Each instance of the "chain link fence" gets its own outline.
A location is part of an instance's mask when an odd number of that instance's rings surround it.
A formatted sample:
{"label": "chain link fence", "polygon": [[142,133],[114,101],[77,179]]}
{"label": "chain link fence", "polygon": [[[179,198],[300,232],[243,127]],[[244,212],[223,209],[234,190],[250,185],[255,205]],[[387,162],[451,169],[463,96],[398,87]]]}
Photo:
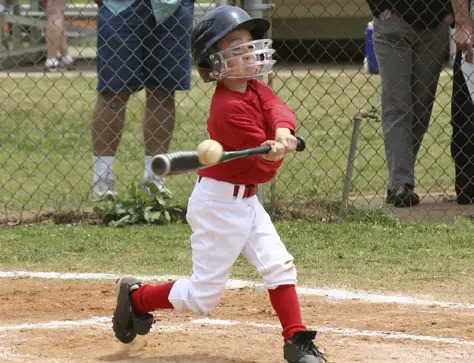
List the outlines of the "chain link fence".
{"label": "chain link fence", "polygon": [[[274,90],[295,112],[298,122],[297,134],[307,140],[306,152],[288,155],[276,178],[262,188],[259,197],[275,217],[301,217],[329,220],[368,210],[395,214],[405,219],[441,222],[474,213],[472,204],[473,166],[473,115],[470,94],[462,80],[462,70],[459,62],[454,67],[461,76],[457,89],[465,95],[453,103],[453,32],[444,18],[423,32],[408,25],[401,10],[418,11],[402,0],[402,5],[394,6],[388,20],[386,9],[378,9],[382,14],[372,24],[373,14],[367,2],[360,0],[321,1],[283,0],[272,2],[248,0],[240,2],[194,3],[194,20],[198,19],[214,7],[226,4],[241,6],[253,16],[264,16],[271,20],[272,26],[268,36],[274,40],[277,62],[274,74],[266,80]],[[60,213],[86,214],[96,205],[90,194],[94,173],[91,125],[97,105],[98,76],[96,72],[97,48],[105,39],[97,41],[98,6],[94,3],[69,2],[63,12],[70,53],[75,57],[75,69],[45,70],[45,30],[48,24],[47,4],[36,1],[16,3],[11,0],[2,0],[0,19],[0,166],[0,221],[14,224]],[[145,90],[138,91],[119,107],[125,118],[123,133],[114,162],[115,187],[119,195],[126,193],[132,183],[140,183],[144,177],[145,138],[156,137],[162,145],[170,142],[169,150],[193,150],[198,143],[207,138],[206,122],[214,85],[201,81],[197,72],[193,68],[190,91],[177,91],[173,97],[175,109],[169,109],[167,118],[175,114],[174,130],[168,127],[144,135],[143,119],[151,116],[145,111],[149,98]],[[166,183],[177,201],[186,201],[195,183],[195,173],[171,177]],[[412,206],[399,206],[413,186],[421,202]],[[426,78],[407,78],[406,68],[412,67]],[[452,122],[452,104],[463,117]],[[452,13],[449,0],[438,12]],[[456,203],[456,193],[470,199]],[[109,49],[111,58],[119,49]],[[430,93],[434,93],[431,112]]]}

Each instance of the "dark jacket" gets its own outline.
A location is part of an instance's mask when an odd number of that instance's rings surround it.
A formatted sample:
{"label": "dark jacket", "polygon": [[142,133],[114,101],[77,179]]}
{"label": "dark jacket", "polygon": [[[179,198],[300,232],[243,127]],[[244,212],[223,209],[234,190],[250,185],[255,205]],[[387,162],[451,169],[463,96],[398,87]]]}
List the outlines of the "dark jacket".
{"label": "dark jacket", "polygon": [[378,17],[384,10],[389,9],[414,27],[418,29],[434,28],[441,23],[447,14],[454,14],[450,0],[371,0],[367,0],[367,2],[375,18]]}

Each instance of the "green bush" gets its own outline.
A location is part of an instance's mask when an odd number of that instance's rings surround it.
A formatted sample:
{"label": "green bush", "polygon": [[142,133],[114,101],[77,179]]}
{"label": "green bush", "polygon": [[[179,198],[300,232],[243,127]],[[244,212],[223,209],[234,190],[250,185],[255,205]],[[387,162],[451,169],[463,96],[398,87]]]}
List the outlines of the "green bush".
{"label": "green bush", "polygon": [[148,190],[148,192],[137,187],[133,181],[129,190],[129,198],[123,198],[117,197],[113,200],[105,201],[103,205],[94,207],[94,211],[101,217],[104,224],[115,227],[137,224],[149,224],[162,225],[185,220],[185,214],[186,206],[172,202],[172,196],[169,190],[163,187],[158,187],[152,183],[145,183],[144,185]]}

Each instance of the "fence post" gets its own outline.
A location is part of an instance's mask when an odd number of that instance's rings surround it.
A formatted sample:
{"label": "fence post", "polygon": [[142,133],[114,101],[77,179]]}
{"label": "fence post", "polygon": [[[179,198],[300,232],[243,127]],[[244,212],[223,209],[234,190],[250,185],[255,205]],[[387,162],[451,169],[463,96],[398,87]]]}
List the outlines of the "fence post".
{"label": "fence post", "polygon": [[[274,8],[274,4],[264,4],[262,0],[244,0],[244,8],[247,12],[252,18],[263,17],[263,11],[269,9]],[[264,205],[264,186],[260,184],[258,191],[257,196],[261,204]],[[275,185],[272,183],[272,189],[275,189]],[[274,178],[271,182],[274,183]]]}
{"label": "fence post", "polygon": [[361,122],[364,119],[373,119],[377,121],[380,119],[373,104],[370,111],[364,109],[358,110],[354,116],[353,121],[353,129],[348,156],[347,166],[345,175],[343,191],[341,205],[341,210],[344,215],[346,213],[352,178],[353,167],[354,165],[357,148],[358,139]]}

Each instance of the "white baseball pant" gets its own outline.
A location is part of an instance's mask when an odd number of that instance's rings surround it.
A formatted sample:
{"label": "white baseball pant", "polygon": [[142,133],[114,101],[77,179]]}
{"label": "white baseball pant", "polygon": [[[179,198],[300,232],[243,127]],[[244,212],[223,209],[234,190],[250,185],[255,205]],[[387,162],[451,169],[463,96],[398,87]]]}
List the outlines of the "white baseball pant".
{"label": "white baseball pant", "polygon": [[256,197],[242,198],[245,187],[240,187],[237,197],[233,196],[235,185],[203,177],[196,185],[189,200],[187,215],[187,220],[193,232],[191,237],[193,272],[192,277],[175,281],[168,299],[177,311],[190,311],[200,314],[209,313],[219,301],[224,291],[225,285],[230,276],[232,267],[239,255],[243,254],[263,278],[265,288],[274,289],[281,285],[296,284],[296,270],[293,263],[293,259],[282,242],[269,216]]}

